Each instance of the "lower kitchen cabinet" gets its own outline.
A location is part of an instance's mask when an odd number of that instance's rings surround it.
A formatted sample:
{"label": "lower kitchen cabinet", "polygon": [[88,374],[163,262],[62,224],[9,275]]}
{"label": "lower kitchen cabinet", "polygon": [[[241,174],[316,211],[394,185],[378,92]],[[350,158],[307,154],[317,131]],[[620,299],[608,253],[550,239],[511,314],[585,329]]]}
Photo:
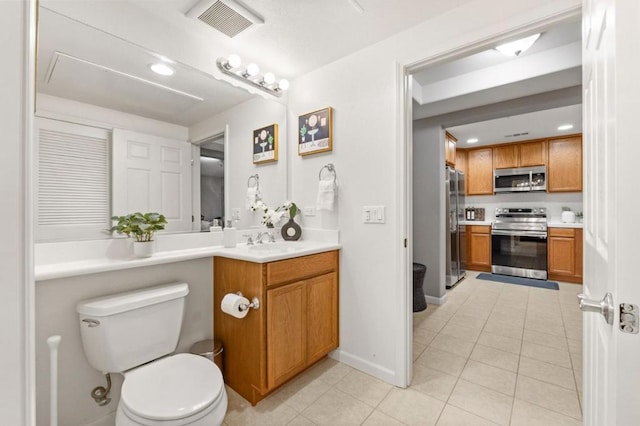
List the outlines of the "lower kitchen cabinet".
{"label": "lower kitchen cabinet", "polygon": [[[220,257],[214,257],[214,336],[222,341],[225,357],[224,382],[254,405],[274,390],[337,348],[339,343],[338,320],[338,250],[267,263],[257,263]],[[241,319],[222,313],[219,307],[224,294],[239,292],[249,299],[256,297],[260,300],[259,310],[252,309],[245,318]]]}
{"label": "lower kitchen cabinet", "polygon": [[471,270],[490,272],[491,270],[491,226],[487,225],[466,225],[466,232],[467,256],[467,268]]}
{"label": "lower kitchen cabinet", "polygon": [[548,229],[548,279],[577,283],[582,283],[583,275],[583,230],[579,228],[557,228],[553,227]]}

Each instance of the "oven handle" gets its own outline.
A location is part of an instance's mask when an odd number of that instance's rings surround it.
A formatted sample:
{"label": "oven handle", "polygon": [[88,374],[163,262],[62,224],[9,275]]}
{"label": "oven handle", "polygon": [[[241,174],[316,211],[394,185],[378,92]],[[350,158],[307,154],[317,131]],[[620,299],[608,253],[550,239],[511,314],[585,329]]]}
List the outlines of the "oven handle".
{"label": "oven handle", "polygon": [[497,230],[492,230],[491,233],[492,235],[507,236],[520,236],[535,237],[543,239],[547,239],[547,233],[540,231],[519,231]]}

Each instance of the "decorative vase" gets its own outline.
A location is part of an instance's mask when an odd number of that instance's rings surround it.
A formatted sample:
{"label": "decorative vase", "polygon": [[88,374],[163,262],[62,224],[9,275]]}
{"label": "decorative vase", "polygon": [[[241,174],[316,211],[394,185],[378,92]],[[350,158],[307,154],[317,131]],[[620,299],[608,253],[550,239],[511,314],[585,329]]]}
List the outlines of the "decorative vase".
{"label": "decorative vase", "polygon": [[150,257],[154,254],[155,250],[155,241],[141,242],[133,241],[133,252],[136,257],[145,258]]}
{"label": "decorative vase", "polygon": [[284,240],[291,241],[296,241],[300,239],[302,231],[300,226],[295,222],[293,218],[290,218],[286,224],[282,226],[281,230],[281,234]]}

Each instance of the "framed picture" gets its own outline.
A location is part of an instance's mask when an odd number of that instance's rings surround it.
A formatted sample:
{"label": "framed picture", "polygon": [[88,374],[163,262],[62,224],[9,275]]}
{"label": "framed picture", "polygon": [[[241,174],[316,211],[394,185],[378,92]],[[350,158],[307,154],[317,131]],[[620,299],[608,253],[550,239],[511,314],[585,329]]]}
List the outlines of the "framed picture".
{"label": "framed picture", "polygon": [[298,154],[302,156],[317,153],[332,151],[332,108],[329,107],[299,116],[298,123]]}
{"label": "framed picture", "polygon": [[252,142],[253,150],[253,163],[256,164],[268,162],[274,162],[278,160],[278,124],[272,124],[270,125],[253,131],[253,138]]}

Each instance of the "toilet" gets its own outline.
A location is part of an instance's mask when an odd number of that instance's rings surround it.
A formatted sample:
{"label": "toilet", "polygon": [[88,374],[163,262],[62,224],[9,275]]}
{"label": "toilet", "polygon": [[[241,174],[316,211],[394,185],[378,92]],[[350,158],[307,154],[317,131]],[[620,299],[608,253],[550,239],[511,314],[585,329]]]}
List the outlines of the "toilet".
{"label": "toilet", "polygon": [[215,364],[203,356],[181,353],[172,355],[178,343],[184,310],[185,298],[189,292],[188,283],[172,283],[164,285],[83,301],[77,305],[84,350],[89,364],[103,373],[122,373],[124,377],[116,418],[116,426],[160,425],[165,426],[200,426],[221,425],[227,409],[227,397],[221,372]]}

